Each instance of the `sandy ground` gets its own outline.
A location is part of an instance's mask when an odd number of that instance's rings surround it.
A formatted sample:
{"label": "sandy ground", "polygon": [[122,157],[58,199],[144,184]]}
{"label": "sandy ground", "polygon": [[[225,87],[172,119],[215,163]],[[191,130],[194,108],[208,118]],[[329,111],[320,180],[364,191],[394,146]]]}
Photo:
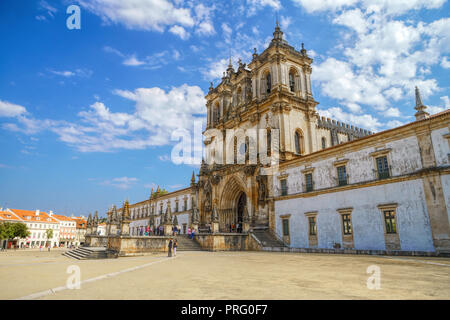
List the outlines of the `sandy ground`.
{"label": "sandy ground", "polygon": [[[450,259],[443,258],[399,257],[253,252],[179,252],[176,258],[168,258],[164,255],[158,254],[147,256],[102,260],[92,260],[78,261],[61,255],[62,251],[56,250],[50,252],[28,251],[0,252],[0,299],[34,298],[39,299],[450,299]],[[81,281],[81,289],[65,289],[68,278],[72,275],[67,273],[68,266],[79,266]],[[380,268],[381,277],[380,290],[368,289],[366,280],[372,275],[367,273],[367,268],[374,265]],[[46,290],[57,288],[54,292]]]}

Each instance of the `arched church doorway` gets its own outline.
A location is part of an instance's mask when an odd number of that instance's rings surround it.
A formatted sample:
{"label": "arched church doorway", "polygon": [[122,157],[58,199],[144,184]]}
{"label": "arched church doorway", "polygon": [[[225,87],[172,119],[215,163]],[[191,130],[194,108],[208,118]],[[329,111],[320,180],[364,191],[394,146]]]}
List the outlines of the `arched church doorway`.
{"label": "arched church doorway", "polygon": [[246,195],[243,191],[239,197],[238,196],[237,204],[236,209],[237,207],[236,219],[237,217],[236,225],[236,229],[238,233],[242,232],[242,227],[244,215],[244,211],[247,203]]}

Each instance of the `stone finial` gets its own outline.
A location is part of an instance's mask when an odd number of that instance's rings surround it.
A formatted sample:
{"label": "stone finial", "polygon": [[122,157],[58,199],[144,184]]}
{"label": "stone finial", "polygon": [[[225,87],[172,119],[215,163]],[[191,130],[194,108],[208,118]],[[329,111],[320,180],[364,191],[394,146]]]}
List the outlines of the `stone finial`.
{"label": "stone finial", "polygon": [[213,88],[213,83],[211,80],[210,84],[209,91],[211,91],[215,88]]}
{"label": "stone finial", "polygon": [[93,223],[94,225],[98,225],[99,218],[98,217],[98,211],[95,211],[94,217],[93,219]]}
{"label": "stone finial", "polygon": [[87,219],[87,227],[90,227],[92,224],[92,215],[90,212]]}
{"label": "stone finial", "polygon": [[171,224],[170,223],[172,220],[172,215],[170,203],[169,201],[168,203],[164,219],[166,223],[167,223]]}
{"label": "stone finial", "polygon": [[417,86],[415,88],[415,93],[416,105],[414,109],[417,110],[416,115],[415,113],[416,120],[421,120],[425,119],[429,117],[429,113],[426,110],[427,108],[423,103],[420,92]]}
{"label": "stone finial", "polygon": [[194,184],[195,182],[195,171],[193,171],[191,179],[191,184]]}
{"label": "stone finial", "polygon": [[273,33],[273,40],[271,41],[275,41],[280,42],[283,38],[283,32],[282,32],[280,27],[279,26],[278,20],[277,18],[275,30]]}
{"label": "stone finial", "polygon": [[128,220],[130,218],[130,214],[129,203],[128,199],[127,199],[124,204],[123,207],[123,212],[122,216],[123,220]]}
{"label": "stone finial", "polygon": [[306,56],[307,55],[307,51],[304,47],[304,43],[302,43],[301,46],[302,47],[301,51],[300,51],[302,55]]}
{"label": "stone finial", "polygon": [[178,220],[176,214],[173,219],[173,225],[176,226],[178,225]]}

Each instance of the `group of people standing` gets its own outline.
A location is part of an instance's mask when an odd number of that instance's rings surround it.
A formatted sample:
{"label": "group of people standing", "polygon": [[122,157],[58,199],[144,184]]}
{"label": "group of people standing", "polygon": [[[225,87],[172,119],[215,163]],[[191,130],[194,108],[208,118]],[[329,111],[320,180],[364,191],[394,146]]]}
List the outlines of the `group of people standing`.
{"label": "group of people standing", "polygon": [[176,238],[175,239],[171,238],[170,238],[168,246],[168,257],[172,257],[172,249],[173,251],[173,255],[176,256],[176,250],[178,246],[178,242]]}

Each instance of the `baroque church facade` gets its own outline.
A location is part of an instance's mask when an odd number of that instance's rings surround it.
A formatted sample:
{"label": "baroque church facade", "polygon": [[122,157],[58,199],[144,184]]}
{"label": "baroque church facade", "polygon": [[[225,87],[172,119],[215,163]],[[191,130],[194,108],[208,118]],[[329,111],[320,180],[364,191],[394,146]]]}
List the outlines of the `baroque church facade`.
{"label": "baroque church facade", "polygon": [[[205,156],[197,179],[193,173],[190,187],[166,194],[152,193],[148,200],[126,206],[130,216],[130,235],[141,236],[143,230],[172,222],[185,234],[188,227],[203,232],[222,234],[236,232],[252,234],[265,233],[289,248],[306,248],[450,252],[450,155],[449,110],[430,117],[416,87],[416,120],[400,127],[375,133],[318,115],[311,87],[312,60],[305,49],[297,50],[283,39],[283,33],[277,24],[270,45],[260,54],[254,51],[252,61],[247,65],[240,61],[236,71],[230,63],[220,83],[215,87],[211,86],[206,96],[207,124],[204,132]],[[119,224],[122,209],[112,208],[108,212],[109,225]]]}

